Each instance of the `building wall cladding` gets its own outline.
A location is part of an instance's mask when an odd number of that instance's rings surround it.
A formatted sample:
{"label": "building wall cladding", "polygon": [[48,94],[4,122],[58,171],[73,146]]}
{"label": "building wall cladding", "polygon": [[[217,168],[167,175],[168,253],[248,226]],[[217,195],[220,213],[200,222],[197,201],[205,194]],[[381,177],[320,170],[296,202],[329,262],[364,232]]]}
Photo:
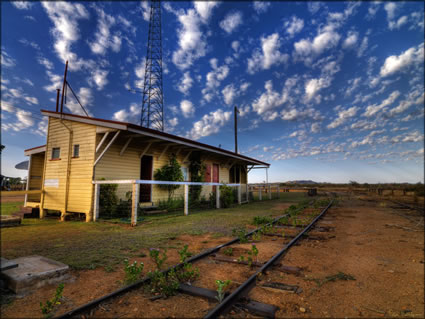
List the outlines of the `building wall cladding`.
{"label": "building wall cladding", "polygon": [[[43,170],[44,166],[45,152],[41,153],[31,154],[31,164],[29,176],[29,190],[39,190],[42,188]],[[40,194],[29,194],[27,200],[27,201],[32,202],[40,202]]]}

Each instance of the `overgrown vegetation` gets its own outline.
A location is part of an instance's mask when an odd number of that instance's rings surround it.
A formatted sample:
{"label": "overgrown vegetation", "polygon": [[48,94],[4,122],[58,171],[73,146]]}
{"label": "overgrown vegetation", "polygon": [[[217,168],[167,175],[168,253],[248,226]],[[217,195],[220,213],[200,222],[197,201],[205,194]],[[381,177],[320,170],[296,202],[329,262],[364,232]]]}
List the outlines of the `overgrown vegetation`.
{"label": "overgrown vegetation", "polygon": [[[162,181],[173,181],[178,182],[183,181],[183,174],[181,170],[181,167],[177,160],[176,155],[173,153],[170,157],[168,163],[161,168],[156,170],[154,176],[155,180]],[[161,189],[164,189],[168,191],[168,200],[170,201],[175,190],[179,188],[179,185],[161,185],[161,184],[157,186]]]}
{"label": "overgrown vegetation", "polygon": [[[246,253],[248,253],[247,262],[248,260],[248,265],[251,269],[253,262],[253,261],[257,262],[258,250],[258,249],[254,243],[253,245],[252,243],[251,250]],[[255,257],[255,261],[254,259]]]}
{"label": "overgrown vegetation", "polygon": [[[206,169],[205,165],[202,162],[200,156],[200,152],[192,152],[190,159],[189,170],[192,183],[193,182],[204,182],[205,169]],[[197,205],[200,200],[200,195],[202,190],[202,186],[189,186],[189,202],[191,206]]]}
{"label": "overgrown vegetation", "polygon": [[239,228],[234,228],[232,231],[232,236],[238,237],[240,243],[246,243],[248,242],[248,238],[246,236],[246,231],[245,227],[237,227]]}
{"label": "overgrown vegetation", "polygon": [[224,255],[231,256],[233,255],[233,248],[229,247],[225,249],[224,248],[223,253]]}
{"label": "overgrown vegetation", "polygon": [[217,288],[217,294],[216,298],[220,304],[223,300],[226,292],[225,291],[227,287],[231,284],[231,281],[229,280],[216,280]]}
{"label": "overgrown vegetation", "polygon": [[60,283],[56,289],[55,294],[51,299],[46,301],[46,303],[44,303],[40,302],[40,307],[41,311],[45,318],[49,318],[52,316],[52,312],[56,306],[61,304],[61,301],[63,296],[64,284]]}
{"label": "overgrown vegetation", "polygon": [[[103,217],[111,218],[116,217],[115,214],[118,202],[118,196],[116,195],[116,191],[118,187],[118,184],[101,184],[100,186],[99,203],[100,203],[99,208],[99,214]],[[103,177],[102,180],[106,180]]]}
{"label": "overgrown vegetation", "polygon": [[305,280],[315,281],[319,288],[320,287],[324,284],[328,282],[334,282],[338,280],[342,280],[346,281],[351,280],[356,280],[355,277],[349,274],[346,274],[342,272],[338,272],[337,274],[328,276],[322,279],[320,278],[306,278]]}
{"label": "overgrown vegetation", "polygon": [[226,208],[231,207],[235,199],[234,194],[232,187],[225,185],[221,185],[220,188],[220,198],[221,206],[222,208]]}
{"label": "overgrown vegetation", "polygon": [[124,263],[125,281],[123,282],[127,285],[131,284],[135,282],[140,279],[141,276],[144,268],[144,266],[143,262],[139,262],[139,266],[136,260],[131,264],[130,265],[128,259],[124,259]]}
{"label": "overgrown vegetation", "polygon": [[270,223],[274,220],[272,217],[262,216],[255,216],[253,219],[252,224],[257,226]]}

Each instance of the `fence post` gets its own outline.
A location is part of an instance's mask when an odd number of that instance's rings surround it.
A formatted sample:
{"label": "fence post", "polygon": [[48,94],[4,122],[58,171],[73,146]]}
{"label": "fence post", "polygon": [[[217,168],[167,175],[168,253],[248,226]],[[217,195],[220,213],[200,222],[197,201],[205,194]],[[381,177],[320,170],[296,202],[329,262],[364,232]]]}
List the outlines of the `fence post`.
{"label": "fence post", "polygon": [[240,183],[238,187],[237,185],[238,189],[238,204],[240,205],[242,201],[241,194],[241,186]]}
{"label": "fence post", "polygon": [[260,185],[259,187],[259,199],[261,202],[262,198],[262,192],[261,191],[262,187]]}
{"label": "fence post", "polygon": [[221,186],[216,186],[216,208],[219,209],[220,207],[220,189],[219,187]]}
{"label": "fence post", "polygon": [[93,211],[93,221],[97,221],[97,220],[99,217],[99,204],[100,188],[100,184],[95,184],[94,198]]}
{"label": "fence post", "polygon": [[188,186],[186,183],[184,186],[184,214],[187,216],[189,213],[188,209],[189,205],[189,193]]}
{"label": "fence post", "polygon": [[132,193],[132,207],[131,222],[131,226],[136,226],[137,224],[137,212],[138,208],[139,192],[140,184],[134,183],[133,182]]}
{"label": "fence post", "polygon": [[271,184],[268,185],[269,191],[269,198],[271,201],[272,197],[271,188]]}

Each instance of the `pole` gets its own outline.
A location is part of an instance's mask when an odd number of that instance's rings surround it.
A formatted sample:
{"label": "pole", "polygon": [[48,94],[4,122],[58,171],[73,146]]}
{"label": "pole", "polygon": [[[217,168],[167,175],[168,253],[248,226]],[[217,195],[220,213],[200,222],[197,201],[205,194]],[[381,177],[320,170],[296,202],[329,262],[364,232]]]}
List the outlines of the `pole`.
{"label": "pole", "polygon": [[239,112],[236,106],[234,106],[234,126],[235,142],[235,153],[238,153],[238,149],[237,134],[237,113],[239,113]]}
{"label": "pole", "polygon": [[65,71],[64,74],[64,78],[62,92],[61,103],[60,112],[63,113],[63,109],[64,95],[66,83],[67,72],[68,66],[68,61],[66,61]]}
{"label": "pole", "polygon": [[57,89],[57,93],[56,104],[56,112],[60,111],[59,110],[59,103],[60,93],[60,89]]}

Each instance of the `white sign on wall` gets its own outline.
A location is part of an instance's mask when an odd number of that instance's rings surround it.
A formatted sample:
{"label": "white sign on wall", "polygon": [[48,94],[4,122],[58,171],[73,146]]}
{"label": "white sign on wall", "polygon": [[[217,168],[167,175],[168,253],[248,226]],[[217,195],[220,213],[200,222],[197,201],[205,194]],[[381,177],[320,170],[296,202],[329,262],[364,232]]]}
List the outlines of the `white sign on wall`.
{"label": "white sign on wall", "polygon": [[45,179],[44,186],[47,187],[53,187],[58,188],[59,186],[59,179]]}

